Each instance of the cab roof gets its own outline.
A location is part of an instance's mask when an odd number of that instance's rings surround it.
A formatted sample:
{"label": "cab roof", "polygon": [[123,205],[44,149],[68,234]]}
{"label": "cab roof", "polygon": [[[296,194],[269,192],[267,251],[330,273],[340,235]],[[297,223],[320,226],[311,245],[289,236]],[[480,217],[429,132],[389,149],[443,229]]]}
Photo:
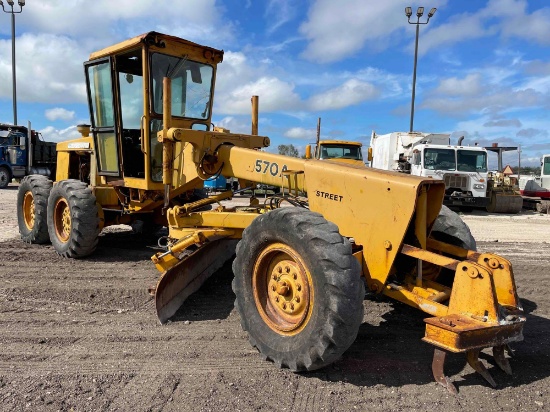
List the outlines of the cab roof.
{"label": "cab roof", "polygon": [[331,140],[320,140],[320,145],[326,145],[324,144],[331,145],[344,145],[357,146],[361,147],[362,145],[362,143],[354,141]]}
{"label": "cab roof", "polygon": [[223,61],[223,50],[219,50],[211,47],[202,45],[174,36],[164,34],[159,32],[151,31],[110,46],[90,54],[90,60],[94,60],[100,58],[108,56],[134,48],[143,43],[153,47],[162,48],[166,47],[166,43],[171,43],[174,45],[184,46],[204,50],[205,59],[207,56],[207,52],[210,52],[210,58],[216,63]]}

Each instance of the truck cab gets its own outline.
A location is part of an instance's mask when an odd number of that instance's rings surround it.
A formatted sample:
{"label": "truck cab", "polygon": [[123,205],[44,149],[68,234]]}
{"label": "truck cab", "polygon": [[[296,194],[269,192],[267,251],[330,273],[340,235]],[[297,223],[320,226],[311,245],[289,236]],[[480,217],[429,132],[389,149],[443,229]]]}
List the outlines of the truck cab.
{"label": "truck cab", "polygon": [[414,149],[411,164],[411,174],[444,180],[446,187],[445,201],[448,205],[469,207],[467,206],[485,207],[487,203],[486,193],[487,189],[487,152],[484,148],[478,147],[447,146],[433,145],[419,145]]}
{"label": "truck cab", "polygon": [[481,147],[473,146],[460,146],[461,140],[458,145],[450,145],[450,134],[411,132],[395,132],[383,135],[378,135],[373,131],[369,149],[369,160],[374,168],[401,172],[417,176],[429,177],[445,181],[446,190],[444,203],[449,206],[455,206],[468,210],[474,207],[486,207],[490,201],[487,195],[487,150]]}
{"label": "truck cab", "polygon": [[50,143],[41,141],[37,132],[29,127],[0,124],[0,189],[5,188],[13,178],[21,178],[29,174],[39,174],[44,176],[51,177],[55,170],[55,143]]}
{"label": "truck cab", "polygon": [[320,140],[315,146],[314,152],[312,153],[311,145],[306,146],[306,158],[313,158],[319,160],[328,160],[365,167],[365,165],[362,154],[362,146],[361,142],[332,140]]}

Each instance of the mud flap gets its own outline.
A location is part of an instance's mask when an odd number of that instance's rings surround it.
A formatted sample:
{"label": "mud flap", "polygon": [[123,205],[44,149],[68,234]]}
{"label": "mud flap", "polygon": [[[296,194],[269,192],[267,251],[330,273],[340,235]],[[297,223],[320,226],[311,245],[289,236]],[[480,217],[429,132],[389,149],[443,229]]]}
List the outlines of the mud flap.
{"label": "mud flap", "polygon": [[169,318],[173,316],[186,299],[193,293],[198,290],[207,279],[224,265],[224,263],[234,256],[236,247],[238,240],[228,239],[223,239],[213,242],[209,242],[184,258],[178,263],[163,273],[158,280],[155,291],[155,298],[157,315],[161,324],[165,324]]}

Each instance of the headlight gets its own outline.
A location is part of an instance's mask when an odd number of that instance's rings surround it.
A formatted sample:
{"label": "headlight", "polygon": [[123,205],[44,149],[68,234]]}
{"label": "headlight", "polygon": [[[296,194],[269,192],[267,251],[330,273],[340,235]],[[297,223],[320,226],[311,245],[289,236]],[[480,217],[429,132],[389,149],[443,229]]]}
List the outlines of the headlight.
{"label": "headlight", "polygon": [[483,184],[474,184],[473,188],[476,189],[485,189],[485,185]]}

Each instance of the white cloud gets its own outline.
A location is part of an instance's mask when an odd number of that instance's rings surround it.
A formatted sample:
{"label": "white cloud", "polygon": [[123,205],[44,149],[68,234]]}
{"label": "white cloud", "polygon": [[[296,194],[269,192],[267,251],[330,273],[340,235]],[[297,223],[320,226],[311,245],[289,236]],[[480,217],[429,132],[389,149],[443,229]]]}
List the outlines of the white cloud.
{"label": "white cloud", "polygon": [[[323,63],[339,61],[358,52],[365,46],[375,50],[385,49],[395,43],[396,38],[403,33],[411,38],[408,49],[412,54],[414,50],[414,26],[409,26],[403,12],[404,7],[411,5],[409,0],[380,1],[350,0],[314,0],[309,10],[307,21],[301,25],[300,32],[308,39],[308,44],[302,55],[305,59]],[[429,50],[444,50],[444,47],[465,41],[494,35],[498,35],[504,39],[514,37],[546,45],[550,44],[550,7],[542,8],[529,12],[526,0],[490,0],[485,6],[474,12],[457,14],[440,20],[437,12],[428,25],[422,27],[422,40],[419,44],[419,54],[425,53]],[[446,0],[435,0],[428,7],[445,8]]]}
{"label": "white cloud", "polygon": [[221,98],[218,99],[217,108],[218,112],[229,114],[241,114],[250,113],[251,109],[251,104],[250,100],[253,95],[259,95],[259,110],[264,113],[269,112],[292,110],[298,105],[300,98],[294,91],[294,85],[284,82],[277,78],[273,77],[261,77],[256,81],[237,86],[227,93],[222,94]]}
{"label": "white cloud", "polygon": [[229,130],[233,133],[250,134],[251,132],[251,121],[246,122],[246,121],[239,119],[233,116],[227,116],[219,120],[214,122],[216,126],[225,128]]}
{"label": "white cloud", "polygon": [[[232,22],[223,20],[223,10],[218,4],[218,0],[187,0],[183,1],[163,0],[116,0],[96,0],[92,1],[80,0],[35,0],[28,3],[18,21],[19,27],[53,34],[83,37],[87,36],[95,38],[96,44],[103,44],[104,47],[128,37],[139,35],[149,30],[162,31],[194,40],[199,42],[206,39],[220,41],[232,35]],[[93,30],[90,26],[87,22],[93,22]],[[7,27],[0,30],[7,32]]]}
{"label": "white cloud", "polygon": [[435,91],[437,93],[447,94],[455,96],[466,95],[475,95],[479,94],[481,90],[481,86],[480,82],[481,78],[480,74],[476,73],[477,74],[468,74],[465,78],[461,79],[454,77],[441,80],[439,85]]}
{"label": "white cloud", "polygon": [[[19,101],[47,102],[58,103],[74,102],[85,103],[86,97],[84,76],[82,62],[87,59],[87,53],[74,41],[65,37],[48,34],[23,34],[17,41],[16,57],[17,91]],[[0,97],[11,96],[11,63],[11,43],[7,40],[0,40]]]}
{"label": "white cloud", "polygon": [[[418,51],[420,56],[430,50],[441,50],[443,45],[447,46],[469,40],[483,37],[490,34],[494,33],[494,28],[488,27],[483,22],[482,17],[478,14],[465,13],[448,18],[447,23],[439,24],[435,24],[431,23],[422,33]],[[410,53],[414,52],[414,41],[409,46]]]}
{"label": "white cloud", "polygon": [[[379,2],[360,0],[315,0],[308,11],[308,20],[300,26],[300,32],[310,41],[302,55],[306,59],[321,63],[338,61],[359,51],[366,45],[373,49],[384,49],[395,42],[396,33],[406,28],[411,28],[410,33],[414,33],[404,14],[404,8],[411,5],[409,0],[377,1]],[[440,8],[446,4],[447,0],[433,0],[429,6]]]}
{"label": "white cloud", "polygon": [[350,79],[340,86],[314,96],[309,99],[309,107],[314,111],[331,110],[340,109],[348,106],[357,104],[366,100],[372,99],[378,96],[379,92],[375,86],[369,83],[360,81],[356,79]]}
{"label": "white cloud", "polygon": [[70,111],[63,108],[52,108],[54,109],[49,109],[45,111],[45,117],[51,121],[60,120],[69,121],[74,119],[75,117],[75,113],[74,111]]}
{"label": "white cloud", "polygon": [[542,105],[548,98],[537,92],[532,89],[519,90],[503,89],[498,89],[497,91],[487,94],[474,95],[467,98],[462,98],[452,99],[447,96],[426,97],[424,101],[420,104],[420,108],[427,108],[432,109],[440,113],[444,113],[450,115],[460,115],[468,113],[472,114],[476,113],[480,114],[485,112],[493,114],[508,110],[516,110],[520,108],[536,107]]}
{"label": "white cloud", "polygon": [[264,16],[266,19],[268,26],[267,33],[273,33],[286,23],[293,19],[296,15],[296,6],[293,1],[287,0],[269,0],[266,9]]}
{"label": "white cloud", "polygon": [[497,2],[493,0],[491,6],[500,10],[504,13],[508,12],[501,28],[503,37],[517,37],[543,44],[550,45],[550,26],[547,24],[550,19],[550,8],[545,8],[539,9],[530,14],[526,12],[527,2],[522,0],[518,1],[510,0],[501,0]]}
{"label": "white cloud", "polygon": [[65,129],[57,129],[52,126],[48,126],[43,129],[39,130],[44,140],[51,142],[58,142],[67,140],[74,139],[81,137],[81,134],[77,131],[76,126],[71,126]]}
{"label": "white cloud", "polygon": [[475,39],[493,35],[500,35],[504,40],[513,37],[546,45],[550,44],[550,27],[547,22],[550,18],[550,8],[541,8],[530,13],[527,11],[527,0],[490,0],[485,7],[473,13],[465,13],[449,18],[447,23],[429,26],[422,38],[419,47],[419,53],[422,54],[432,49],[441,49],[443,45],[447,46],[467,40]]}
{"label": "white cloud", "polygon": [[308,129],[300,127],[293,127],[284,132],[284,136],[290,138],[294,139],[309,140],[314,140],[317,133],[315,129]]}

